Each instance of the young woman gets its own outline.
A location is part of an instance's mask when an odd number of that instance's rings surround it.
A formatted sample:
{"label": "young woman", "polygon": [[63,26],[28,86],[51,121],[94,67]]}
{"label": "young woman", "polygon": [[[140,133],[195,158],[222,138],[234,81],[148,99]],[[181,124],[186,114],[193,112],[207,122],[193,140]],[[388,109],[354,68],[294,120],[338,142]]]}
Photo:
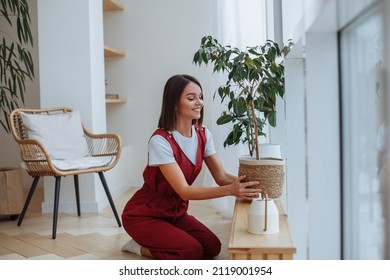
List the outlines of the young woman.
{"label": "young woman", "polygon": [[[123,226],[132,239],[123,246],[122,250],[157,259],[209,259],[219,255],[221,244],[217,236],[195,218],[187,214],[188,200],[201,200],[227,196],[233,196],[249,199],[258,197],[259,189],[246,188],[259,182],[242,182],[244,176],[238,178],[226,172],[216,153],[211,134],[207,128],[202,125],[204,104],[201,85],[194,77],[187,75],[175,75],[168,80],[164,89],[162,107],[158,128],[151,137],[149,143],[148,164],[143,172],[144,184],[141,189],[137,191],[125,206],[122,216]],[[207,166],[219,187],[209,187],[191,186],[201,170],[203,160]]]}

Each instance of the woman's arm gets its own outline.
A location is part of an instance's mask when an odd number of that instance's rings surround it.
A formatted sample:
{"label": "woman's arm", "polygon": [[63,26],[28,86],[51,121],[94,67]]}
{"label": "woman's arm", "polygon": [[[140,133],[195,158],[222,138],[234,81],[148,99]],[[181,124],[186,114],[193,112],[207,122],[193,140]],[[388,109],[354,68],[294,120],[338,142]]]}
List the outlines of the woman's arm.
{"label": "woman's arm", "polygon": [[199,200],[216,198],[226,196],[235,196],[241,198],[252,199],[258,197],[259,189],[247,188],[247,187],[258,184],[258,182],[250,182],[240,183],[246,176],[236,177],[223,176],[219,179],[227,183],[217,187],[189,186],[186,181],[185,177],[177,163],[159,165],[160,170],[166,179],[179,196],[184,200]]}
{"label": "woman's arm", "polygon": [[233,181],[237,179],[237,176],[227,173],[222,164],[217,154],[213,154],[213,155],[203,158],[209,170],[217,184],[221,186],[224,185],[232,183]]}

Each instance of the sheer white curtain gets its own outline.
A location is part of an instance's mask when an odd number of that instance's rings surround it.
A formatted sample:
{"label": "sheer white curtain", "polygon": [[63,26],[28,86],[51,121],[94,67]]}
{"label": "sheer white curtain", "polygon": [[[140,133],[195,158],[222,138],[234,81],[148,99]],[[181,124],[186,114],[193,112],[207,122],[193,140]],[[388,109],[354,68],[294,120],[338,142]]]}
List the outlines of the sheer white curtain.
{"label": "sheer white curtain", "polygon": [[[266,28],[265,23],[265,0],[218,0],[218,16],[219,35],[217,38],[222,45],[229,45],[237,47],[243,50],[248,46],[255,46],[261,44],[265,41],[265,32]],[[226,108],[226,104],[221,104],[218,95],[215,99],[208,107],[206,113],[211,115],[209,128],[212,132],[217,152],[223,163],[227,171],[236,175],[238,172],[238,160],[241,155],[248,154],[246,146],[240,145],[224,148],[223,143],[232,127],[228,124],[221,126],[216,125],[216,120],[220,115],[222,111]],[[211,204],[226,218],[232,217],[235,197],[225,197],[211,200]],[[213,86],[213,91],[226,82],[225,74],[213,74]],[[208,171],[203,178],[203,185],[216,185]]]}

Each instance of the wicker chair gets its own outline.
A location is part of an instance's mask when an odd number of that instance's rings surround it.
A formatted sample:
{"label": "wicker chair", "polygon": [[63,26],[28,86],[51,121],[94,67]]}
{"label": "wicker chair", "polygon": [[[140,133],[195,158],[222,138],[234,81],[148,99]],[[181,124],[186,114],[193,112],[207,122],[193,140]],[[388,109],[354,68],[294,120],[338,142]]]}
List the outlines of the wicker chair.
{"label": "wicker chair", "polygon": [[74,110],[63,107],[58,108],[44,109],[17,109],[11,112],[10,117],[11,128],[14,138],[19,145],[22,159],[28,174],[34,178],[22,211],[18,221],[18,227],[22,222],[40,177],[47,176],[55,176],[55,188],[53,218],[52,239],[56,237],[61,177],[66,176],[73,175],[76,195],[77,211],[78,216],[80,216],[80,202],[78,174],[98,173],[104,189],[119,227],[121,227],[121,223],[103,173],[104,172],[113,168],[117,163],[119,159],[121,151],[121,140],[119,136],[115,134],[101,134],[97,135],[90,132],[81,125],[80,132],[84,134],[90,157],[102,159],[106,159],[104,166],[96,166],[80,169],[61,170],[57,168],[47,148],[39,141],[29,138],[29,133],[23,120],[22,114],[46,115],[47,116],[62,114],[71,112]]}

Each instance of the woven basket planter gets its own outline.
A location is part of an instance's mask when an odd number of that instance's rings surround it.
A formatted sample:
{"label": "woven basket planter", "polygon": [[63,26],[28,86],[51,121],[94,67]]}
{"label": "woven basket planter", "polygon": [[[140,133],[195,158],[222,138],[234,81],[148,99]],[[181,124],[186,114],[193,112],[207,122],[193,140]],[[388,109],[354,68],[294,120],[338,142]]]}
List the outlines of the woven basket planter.
{"label": "woven basket planter", "polygon": [[282,195],[285,178],[285,161],[282,159],[263,159],[257,160],[251,157],[246,156],[240,158],[239,163],[239,176],[246,175],[245,181],[258,181],[259,185],[254,186],[255,188],[259,188],[263,190],[268,196],[268,197],[273,199],[278,198]]}

